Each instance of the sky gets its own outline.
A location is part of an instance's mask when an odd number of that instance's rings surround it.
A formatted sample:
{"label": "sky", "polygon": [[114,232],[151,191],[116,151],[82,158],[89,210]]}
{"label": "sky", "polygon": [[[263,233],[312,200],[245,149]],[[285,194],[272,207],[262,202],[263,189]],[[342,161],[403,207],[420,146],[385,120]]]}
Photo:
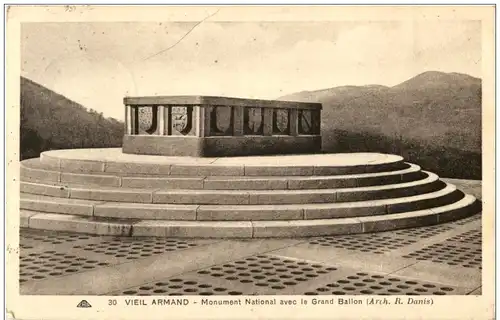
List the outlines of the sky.
{"label": "sky", "polygon": [[393,86],[426,71],[460,72],[481,78],[481,21],[449,20],[357,22],[353,21],[315,22],[211,22],[207,20],[197,25],[193,22],[104,22],[24,23],[21,30],[21,75],[41,84],[89,108],[102,112],[105,116],[124,120],[123,96],[170,95],[207,95],[271,99],[299,91],[316,90],[345,85],[363,85],[376,84]]}

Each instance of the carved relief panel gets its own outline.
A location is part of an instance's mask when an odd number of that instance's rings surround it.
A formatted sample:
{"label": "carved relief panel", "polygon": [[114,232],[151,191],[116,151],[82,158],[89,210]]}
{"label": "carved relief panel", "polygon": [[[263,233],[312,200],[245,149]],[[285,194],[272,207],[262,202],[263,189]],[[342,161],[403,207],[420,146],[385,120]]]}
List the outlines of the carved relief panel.
{"label": "carved relief panel", "polygon": [[158,128],[158,107],[154,106],[142,106],[137,108],[137,114],[136,112],[138,118],[136,123],[137,127],[136,133],[141,135],[148,134],[150,135],[155,134]]}
{"label": "carved relief panel", "polygon": [[216,135],[233,136],[233,123],[234,117],[232,107],[222,106],[214,106],[211,112],[211,116],[210,135]]}
{"label": "carved relief panel", "polygon": [[299,110],[298,117],[298,133],[301,134],[311,134],[312,132],[312,125],[313,127],[312,118],[312,114],[311,110]]}
{"label": "carved relief panel", "polygon": [[193,133],[193,108],[189,106],[172,106],[170,109],[170,115],[171,131],[170,129],[172,135],[189,135]]}
{"label": "carved relief panel", "polygon": [[304,135],[312,135],[319,134],[320,128],[320,116],[319,111],[313,110],[299,110],[298,119],[298,133]]}
{"label": "carved relief panel", "polygon": [[273,119],[273,134],[284,135],[288,135],[290,132],[290,124],[289,109],[276,109],[274,110]]}
{"label": "carved relief panel", "polygon": [[263,122],[264,113],[262,108],[244,108],[244,135],[263,135],[263,126],[264,120]]}

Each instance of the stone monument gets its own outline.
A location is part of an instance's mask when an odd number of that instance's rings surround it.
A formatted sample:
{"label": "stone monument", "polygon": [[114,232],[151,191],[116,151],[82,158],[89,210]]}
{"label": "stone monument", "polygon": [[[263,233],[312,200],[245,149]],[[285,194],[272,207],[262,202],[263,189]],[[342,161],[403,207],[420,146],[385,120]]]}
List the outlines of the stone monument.
{"label": "stone monument", "polygon": [[123,99],[126,106],[126,132],[123,143],[123,153],[176,156],[241,156],[271,154],[293,154],[316,153],[321,151],[320,121],[321,117],[321,103],[309,103],[198,96],[175,96],[173,97],[132,97]]}
{"label": "stone monument", "polygon": [[249,238],[314,236],[365,233],[431,225],[467,217],[482,211],[480,202],[440,179],[433,173],[424,171],[416,164],[407,163],[401,156],[373,153],[331,154],[321,153],[321,104],[202,96],[175,96],[171,97],[125,97],[125,133],[122,148],[59,150],[43,152],[39,158],[21,161],[21,227],[109,235],[214,238]]}

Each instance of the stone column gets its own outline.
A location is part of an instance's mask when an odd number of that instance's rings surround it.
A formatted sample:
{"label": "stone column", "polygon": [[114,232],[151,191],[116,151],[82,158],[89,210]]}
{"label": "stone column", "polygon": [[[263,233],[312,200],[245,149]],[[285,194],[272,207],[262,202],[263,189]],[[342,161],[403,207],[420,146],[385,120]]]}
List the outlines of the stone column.
{"label": "stone column", "polygon": [[295,109],[290,109],[289,116],[289,129],[290,133],[288,133],[292,136],[298,136],[298,109],[297,109],[293,108]]}
{"label": "stone column", "polygon": [[263,108],[264,117],[263,122],[263,135],[266,136],[271,136],[273,133],[274,108]]}
{"label": "stone column", "polygon": [[165,110],[164,106],[158,106],[158,135],[162,136],[165,135],[165,118],[164,116]]}
{"label": "stone column", "polygon": [[163,121],[164,127],[164,131],[165,135],[171,135],[171,105],[167,105],[165,106],[164,107],[164,112],[163,116],[164,120]]}
{"label": "stone column", "polygon": [[244,135],[244,107],[242,106],[235,106],[231,107],[233,108],[232,112],[234,113],[233,132],[233,136],[240,136]]}
{"label": "stone column", "polygon": [[136,120],[137,116],[136,112],[137,108],[130,105],[126,105],[126,114],[125,118],[126,128],[126,133],[127,135],[131,135],[136,134],[135,130],[136,126]]}
{"label": "stone column", "polygon": [[322,110],[319,110],[317,111],[318,115],[318,126],[317,130],[318,134],[321,134],[321,116]]}
{"label": "stone column", "polygon": [[125,119],[124,123],[125,129],[125,133],[126,135],[130,135],[131,133],[131,126],[130,111],[131,113],[130,107],[129,105],[125,105]]}
{"label": "stone column", "polygon": [[193,109],[194,114],[195,130],[195,136],[198,137],[203,137],[205,133],[205,108],[202,106],[194,106],[194,111]]}
{"label": "stone column", "polygon": [[132,128],[133,134],[140,134],[140,122],[139,107],[141,106],[134,106],[133,111],[133,115],[132,120],[133,118],[133,124]]}
{"label": "stone column", "polygon": [[207,137],[210,136],[211,132],[211,116],[213,107],[208,105],[204,105],[202,106],[204,118],[203,124],[204,122],[203,129],[203,137]]}
{"label": "stone column", "polygon": [[321,134],[321,110],[316,110],[312,111],[312,130],[312,134]]}

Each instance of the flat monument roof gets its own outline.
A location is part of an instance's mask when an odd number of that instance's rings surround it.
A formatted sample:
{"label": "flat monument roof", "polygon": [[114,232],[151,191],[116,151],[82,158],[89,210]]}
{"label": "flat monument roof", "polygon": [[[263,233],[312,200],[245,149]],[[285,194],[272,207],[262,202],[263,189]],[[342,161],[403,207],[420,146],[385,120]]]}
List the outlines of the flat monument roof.
{"label": "flat monument roof", "polygon": [[227,106],[245,106],[285,108],[294,108],[299,107],[303,109],[322,109],[322,104],[320,103],[277,100],[252,99],[246,98],[225,97],[217,96],[142,96],[140,97],[125,97],[123,101],[125,105],[204,105]]}

